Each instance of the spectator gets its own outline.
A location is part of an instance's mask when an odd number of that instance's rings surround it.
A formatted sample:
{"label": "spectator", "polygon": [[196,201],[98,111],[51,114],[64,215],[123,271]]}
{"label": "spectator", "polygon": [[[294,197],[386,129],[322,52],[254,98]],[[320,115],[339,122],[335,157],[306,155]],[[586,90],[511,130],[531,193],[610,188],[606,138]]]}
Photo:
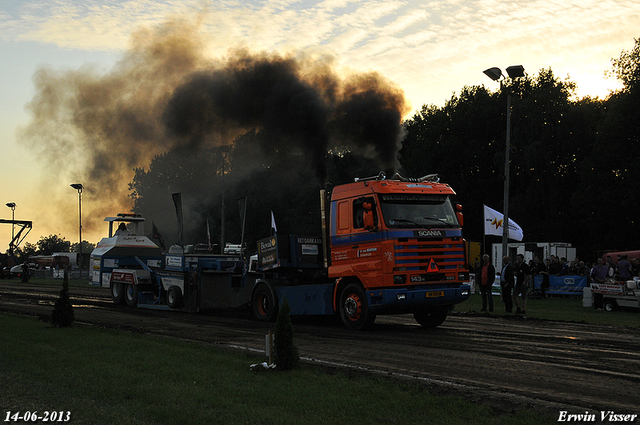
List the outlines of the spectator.
{"label": "spectator", "polygon": [[565,257],[562,257],[559,264],[560,264],[560,270],[558,273],[559,276],[569,275],[570,273],[570,265]]}
{"label": "spectator", "polygon": [[495,267],[491,264],[489,255],[484,253],[482,267],[477,269],[476,280],[479,284],[479,288],[482,296],[482,307],[481,312],[487,312],[487,301],[489,306],[489,312],[493,312],[494,308],[492,294],[492,288],[495,278]]}
{"label": "spectator", "polygon": [[510,262],[510,258],[507,256],[503,256],[503,266],[500,279],[501,289],[502,287],[502,295],[505,305],[505,313],[511,313],[513,304],[512,293],[514,285],[514,271],[513,267]]}
{"label": "spectator", "polygon": [[589,276],[590,274],[590,268],[583,262],[585,261],[580,261],[577,266],[576,269],[576,275],[581,276]]}
{"label": "spectator", "polygon": [[612,256],[607,256],[605,261],[605,265],[607,266],[609,270],[608,273],[608,277],[614,277],[615,273],[616,267],[611,257]]}
{"label": "spectator", "polygon": [[632,261],[632,275],[635,277],[640,277],[640,259],[636,258],[633,258]]}
{"label": "spectator", "polygon": [[[518,254],[515,269],[516,281],[513,295],[513,299],[517,307],[516,314],[526,314],[526,304],[527,296],[530,286],[530,269],[528,265],[524,260],[524,254]],[[522,303],[520,302],[519,295],[522,299]]]}
{"label": "spectator", "polygon": [[26,261],[22,264],[22,271],[21,276],[23,284],[24,283],[28,283],[29,281],[30,274],[30,270],[28,265]]}
{"label": "spectator", "polygon": [[632,275],[632,268],[631,264],[627,259],[627,255],[618,255],[617,272],[618,279],[616,280],[622,281],[626,281],[631,279]]}
{"label": "spectator", "polygon": [[609,276],[609,268],[606,266],[603,258],[598,258],[598,263],[591,271],[591,281],[595,283],[604,283]]}
{"label": "spectator", "polygon": [[[534,259],[534,267],[530,270],[531,276],[542,275],[541,290],[541,297],[546,299],[546,291],[550,286],[548,269],[544,262],[541,261],[539,257],[535,256]],[[532,277],[532,281],[535,279]]]}
{"label": "spectator", "polygon": [[551,275],[559,275],[561,271],[562,267],[560,263],[560,261],[557,256],[552,255],[550,263],[548,265],[548,273]]}

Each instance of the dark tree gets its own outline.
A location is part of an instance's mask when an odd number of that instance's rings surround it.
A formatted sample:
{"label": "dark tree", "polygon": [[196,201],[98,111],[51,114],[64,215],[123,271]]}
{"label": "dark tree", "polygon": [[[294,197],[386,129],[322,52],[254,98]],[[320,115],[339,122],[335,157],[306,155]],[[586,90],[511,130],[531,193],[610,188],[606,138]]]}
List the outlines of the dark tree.
{"label": "dark tree", "polygon": [[285,297],[282,303],[279,313],[276,320],[276,326],[274,338],[274,347],[275,361],[277,370],[292,370],[299,361],[298,348],[294,345],[293,336],[294,332],[290,316],[290,308],[288,302]]}
{"label": "dark tree", "polygon": [[481,240],[483,233],[483,203],[503,212],[504,160],[506,130],[507,94],[512,93],[512,130],[510,152],[510,217],[524,228],[526,239],[530,241],[572,241],[572,214],[569,201],[578,184],[578,164],[588,156],[593,145],[599,107],[596,101],[572,102],[575,86],[572,82],[558,80],[550,70],[541,70],[538,75],[515,80],[505,80],[499,91],[491,93],[483,87],[464,87],[459,96],[455,95],[442,107],[427,106],[404,124],[408,134],[401,151],[401,163],[407,173],[416,176],[436,172],[453,187],[465,209],[465,235],[468,240]]}
{"label": "dark tree", "polygon": [[59,298],[56,302],[52,314],[52,324],[57,327],[67,327],[71,326],[75,318],[73,309],[68,292],[68,271],[65,270],[62,289]]}
{"label": "dark tree", "polygon": [[619,59],[612,59],[614,69],[612,74],[618,77],[624,85],[621,90],[613,94],[606,100],[602,119],[598,121],[597,138],[589,157],[582,165],[581,170],[582,183],[572,199],[573,208],[578,214],[578,223],[583,231],[575,236],[593,252],[608,249],[637,249],[640,239],[640,221],[637,216],[640,205],[640,192],[637,185],[640,180],[640,81],[640,39],[636,39],[634,48],[629,52],[623,51]]}
{"label": "dark tree", "polygon": [[36,244],[38,248],[36,252],[40,255],[50,255],[56,252],[69,252],[70,247],[71,243],[63,238],[57,235],[53,234],[46,237],[42,236]]}

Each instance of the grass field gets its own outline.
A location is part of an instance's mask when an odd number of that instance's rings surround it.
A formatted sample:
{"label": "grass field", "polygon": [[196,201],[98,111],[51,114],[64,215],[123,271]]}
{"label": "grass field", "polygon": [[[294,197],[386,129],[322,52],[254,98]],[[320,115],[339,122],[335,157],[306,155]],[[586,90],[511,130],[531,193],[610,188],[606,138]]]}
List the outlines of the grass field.
{"label": "grass field", "polygon": [[251,372],[250,364],[262,361],[263,357],[228,352],[208,345],[86,326],[75,325],[71,328],[55,328],[34,318],[0,314],[0,381],[0,415],[30,412],[70,412],[71,423],[84,424],[362,424],[535,424],[554,423],[555,419],[524,411],[514,415],[496,416],[489,407],[476,405],[455,397],[433,396],[419,386],[364,375],[350,376],[340,373],[326,373],[320,368],[304,365],[287,372]]}
{"label": "grass field", "polygon": [[[214,346],[75,324],[72,328],[60,329],[33,318],[0,314],[0,414],[5,421],[7,412],[70,412],[71,423],[84,424],[359,424],[535,424],[556,423],[557,418],[545,417],[536,412],[520,412],[516,415],[497,415],[489,407],[476,405],[459,398],[435,396],[418,385],[364,375],[353,376],[304,364],[289,372],[251,372],[249,365],[264,361],[263,356],[226,351]],[[618,326],[640,327],[640,313],[636,311],[605,312],[583,307],[580,298],[553,298],[542,300],[529,300],[527,318],[558,320]],[[455,308],[455,314],[474,314],[481,309],[481,296],[477,294]],[[496,311],[491,315],[500,321],[505,315],[503,306],[495,296]],[[31,282],[61,286],[61,280],[37,282]],[[85,286],[86,282],[72,280],[70,287]]]}
{"label": "grass field", "polygon": [[[621,309],[613,312],[609,312],[591,307],[583,307],[582,297],[565,297],[558,296],[544,299],[528,299],[526,313],[526,319],[544,319],[603,325],[640,327],[640,309]],[[481,294],[473,294],[468,300],[455,306],[454,311],[460,313],[480,312],[482,305]],[[513,316],[514,314],[507,314],[499,296],[494,296],[494,312],[490,314],[496,317]]]}

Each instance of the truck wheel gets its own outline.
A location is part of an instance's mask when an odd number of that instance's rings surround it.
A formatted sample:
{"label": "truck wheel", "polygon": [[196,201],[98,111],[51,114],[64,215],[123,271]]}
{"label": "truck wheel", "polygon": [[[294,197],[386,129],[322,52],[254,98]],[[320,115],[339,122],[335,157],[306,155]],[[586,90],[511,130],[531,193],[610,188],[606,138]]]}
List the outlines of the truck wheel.
{"label": "truck wheel", "polygon": [[344,324],[348,329],[357,331],[362,330],[370,326],[374,323],[376,316],[369,310],[365,292],[363,288],[357,284],[350,284],[341,293],[339,306],[341,319]]}
{"label": "truck wheel", "polygon": [[603,306],[604,310],[610,312],[615,310],[617,306],[616,302],[613,300],[604,300]]}
{"label": "truck wheel", "polygon": [[125,296],[124,285],[120,283],[112,283],[111,286],[111,293],[113,302],[117,305],[121,305],[125,303]]}
{"label": "truck wheel", "polygon": [[180,307],[182,303],[182,292],[178,286],[171,286],[168,290],[166,298],[167,300],[167,304],[170,308],[174,309]]}
{"label": "truck wheel", "polygon": [[126,304],[130,307],[136,307],[138,303],[138,289],[139,291],[138,285],[128,284],[127,284],[124,292]]}
{"label": "truck wheel", "polygon": [[444,307],[439,307],[437,308],[427,308],[423,310],[418,312],[414,312],[414,317],[417,322],[422,326],[426,328],[433,328],[438,326],[442,324],[445,320],[447,316],[448,312],[448,308]]}
{"label": "truck wheel", "polygon": [[257,320],[266,322],[275,320],[277,313],[277,307],[274,295],[270,287],[265,284],[260,284],[255,290],[252,296],[251,306],[253,315]]}

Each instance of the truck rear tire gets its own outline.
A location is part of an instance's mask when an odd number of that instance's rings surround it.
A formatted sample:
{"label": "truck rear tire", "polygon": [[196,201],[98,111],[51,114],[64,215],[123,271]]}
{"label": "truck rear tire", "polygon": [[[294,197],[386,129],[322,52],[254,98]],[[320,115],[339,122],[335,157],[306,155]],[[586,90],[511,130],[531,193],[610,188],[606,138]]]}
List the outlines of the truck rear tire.
{"label": "truck rear tire", "polygon": [[359,284],[349,284],[341,293],[339,303],[340,316],[344,324],[348,329],[357,331],[365,329],[373,325],[376,317],[369,309],[365,291]]}
{"label": "truck rear tire", "polygon": [[252,314],[257,320],[267,322],[274,321],[277,315],[277,306],[275,297],[270,287],[266,284],[262,283],[257,286],[252,296],[251,303]]}
{"label": "truck rear tire", "polygon": [[138,285],[128,284],[127,284],[125,288],[124,295],[126,303],[129,307],[137,307],[138,301],[138,293],[139,289]]}
{"label": "truck rear tire", "polygon": [[172,286],[168,289],[166,298],[168,306],[173,309],[181,307],[182,301],[182,292],[178,286]]}
{"label": "truck rear tire", "polygon": [[437,327],[443,323],[446,319],[448,312],[448,307],[437,307],[435,308],[428,308],[420,311],[413,314],[416,321],[422,326],[426,328],[433,328]]}
{"label": "truck rear tire", "polygon": [[113,302],[117,305],[121,305],[125,304],[125,296],[124,285],[120,283],[111,283],[111,293]]}

